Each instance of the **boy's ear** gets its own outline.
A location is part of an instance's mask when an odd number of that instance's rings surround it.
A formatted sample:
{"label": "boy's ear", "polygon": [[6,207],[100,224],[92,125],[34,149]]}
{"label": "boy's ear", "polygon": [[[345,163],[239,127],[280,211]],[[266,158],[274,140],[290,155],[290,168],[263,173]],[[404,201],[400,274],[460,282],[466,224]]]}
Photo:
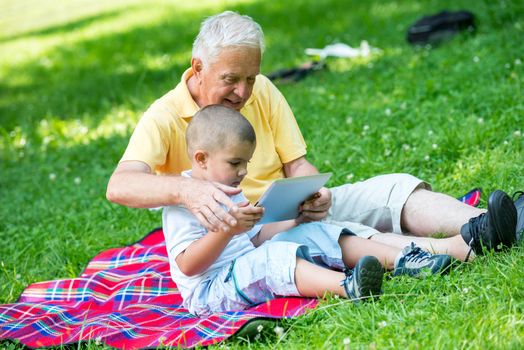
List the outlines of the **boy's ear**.
{"label": "boy's ear", "polygon": [[208,153],[202,150],[196,150],[193,157],[196,164],[202,169],[206,169],[207,167]]}

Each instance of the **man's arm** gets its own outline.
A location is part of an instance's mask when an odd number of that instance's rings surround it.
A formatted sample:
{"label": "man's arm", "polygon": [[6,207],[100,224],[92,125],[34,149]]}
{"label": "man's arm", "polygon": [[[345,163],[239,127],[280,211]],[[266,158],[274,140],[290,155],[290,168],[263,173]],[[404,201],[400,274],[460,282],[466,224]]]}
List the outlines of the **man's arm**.
{"label": "man's arm", "polygon": [[226,231],[236,224],[236,219],[222,208],[220,203],[224,204],[230,211],[234,212],[238,210],[227,194],[231,195],[239,193],[239,189],[215,183],[178,176],[159,176],[152,173],[148,165],[139,161],[126,161],[119,164],[110,178],[107,189],[106,196],[109,201],[126,206],[138,208],[146,208],[170,205],[182,204],[190,210],[208,230],[213,231],[220,229]]}
{"label": "man's arm", "polygon": [[[301,213],[297,220],[300,222],[317,221],[321,220],[327,216],[328,211],[331,206],[331,191],[323,186],[314,198],[311,199],[304,202],[300,209]],[[318,170],[303,156],[292,161],[284,164],[284,170],[286,177],[291,177],[313,175],[318,174]]]}

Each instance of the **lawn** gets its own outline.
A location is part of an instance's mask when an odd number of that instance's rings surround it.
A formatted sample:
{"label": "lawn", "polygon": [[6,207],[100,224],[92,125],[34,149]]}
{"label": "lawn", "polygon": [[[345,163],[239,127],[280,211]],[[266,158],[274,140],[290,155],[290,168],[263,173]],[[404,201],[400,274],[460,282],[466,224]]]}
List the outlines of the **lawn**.
{"label": "lawn", "polygon": [[[363,39],[382,52],[362,59],[328,58],[328,69],[315,72],[299,83],[279,85],[295,114],[308,145],[308,159],[322,171],[333,171],[332,186],[393,172],[408,172],[429,181],[435,190],[458,196],[475,187],[483,188],[482,207],[490,191],[500,188],[510,193],[524,188],[524,97],[521,85],[524,80],[524,3],[520,1],[420,1],[342,0],[258,1],[254,0],[181,2],[164,0],[140,1],[23,1],[5,0],[0,3],[0,271],[0,303],[12,303],[30,282],[76,277],[94,255],[103,250],[132,243],[162,223],[160,213],[112,205],[105,198],[106,182],[127,145],[127,140],[143,110],[177,83],[189,62],[193,40],[203,18],[229,8],[251,16],[264,27],[267,45],[261,72],[266,73],[307,62],[304,48],[320,48],[339,41],[357,47]],[[237,339],[215,347],[239,348],[432,349],[518,349],[524,347],[524,244],[518,245],[506,253],[481,257],[471,264],[461,264],[447,276],[418,280],[406,278],[387,279],[381,300],[358,306],[329,297],[319,307],[303,316],[281,322],[284,332],[279,338],[268,328],[260,339],[247,342]],[[445,9],[471,9],[477,16],[478,31],[474,34],[463,34],[436,47],[412,48],[405,40],[406,29],[416,18]],[[22,348],[5,340],[0,347]],[[98,349],[103,347],[88,343],[87,348]]]}

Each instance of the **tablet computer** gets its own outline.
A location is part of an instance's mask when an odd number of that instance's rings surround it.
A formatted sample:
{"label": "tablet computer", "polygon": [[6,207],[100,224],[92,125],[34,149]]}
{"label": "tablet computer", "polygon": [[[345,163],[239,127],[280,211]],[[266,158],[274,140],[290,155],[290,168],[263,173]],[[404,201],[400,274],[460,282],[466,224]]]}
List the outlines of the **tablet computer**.
{"label": "tablet computer", "polygon": [[284,178],[275,180],[265,192],[260,199],[255,205],[264,207],[265,211],[263,217],[258,223],[261,224],[287,220],[296,218],[299,213],[299,208],[302,203],[316,193],[320,188],[324,186],[332,174],[330,173],[324,173],[308,176]]}

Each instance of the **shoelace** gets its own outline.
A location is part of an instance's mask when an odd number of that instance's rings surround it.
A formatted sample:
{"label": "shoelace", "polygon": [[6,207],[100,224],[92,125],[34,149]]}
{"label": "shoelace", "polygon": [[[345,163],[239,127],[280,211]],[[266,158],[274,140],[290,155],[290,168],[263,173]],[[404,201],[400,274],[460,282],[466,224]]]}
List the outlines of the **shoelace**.
{"label": "shoelace", "polygon": [[524,195],[524,191],[517,191],[513,193],[512,198],[512,199],[514,202],[523,195]]}
{"label": "shoelace", "polygon": [[349,284],[351,283],[353,274],[353,270],[347,267],[346,266],[343,270],[343,271],[346,277],[340,282],[340,286],[343,286],[347,296],[350,299],[358,299],[357,295],[349,288]]}
{"label": "shoelace", "polygon": [[478,216],[470,219],[469,222],[469,228],[472,239],[473,240],[480,238],[478,237],[481,231],[486,227],[487,223],[487,218],[486,213],[483,213]]}
{"label": "shoelace", "polygon": [[412,242],[410,247],[410,251],[407,252],[404,256],[406,261],[421,262],[425,260],[427,260],[431,258],[431,254],[423,250]]}
{"label": "shoelace", "polygon": [[[482,213],[477,217],[471,218],[469,221],[469,231],[470,229],[471,238],[468,244],[470,248],[466,256],[464,261],[468,263],[472,250],[473,252],[473,248],[472,246],[477,239],[478,241],[480,231],[485,227],[487,219],[486,213]],[[480,242],[476,242],[479,243],[480,245]]]}
{"label": "shoelace", "polygon": [[353,269],[351,269],[346,266],[343,270],[343,272],[345,275],[345,276],[349,277],[353,275]]}

